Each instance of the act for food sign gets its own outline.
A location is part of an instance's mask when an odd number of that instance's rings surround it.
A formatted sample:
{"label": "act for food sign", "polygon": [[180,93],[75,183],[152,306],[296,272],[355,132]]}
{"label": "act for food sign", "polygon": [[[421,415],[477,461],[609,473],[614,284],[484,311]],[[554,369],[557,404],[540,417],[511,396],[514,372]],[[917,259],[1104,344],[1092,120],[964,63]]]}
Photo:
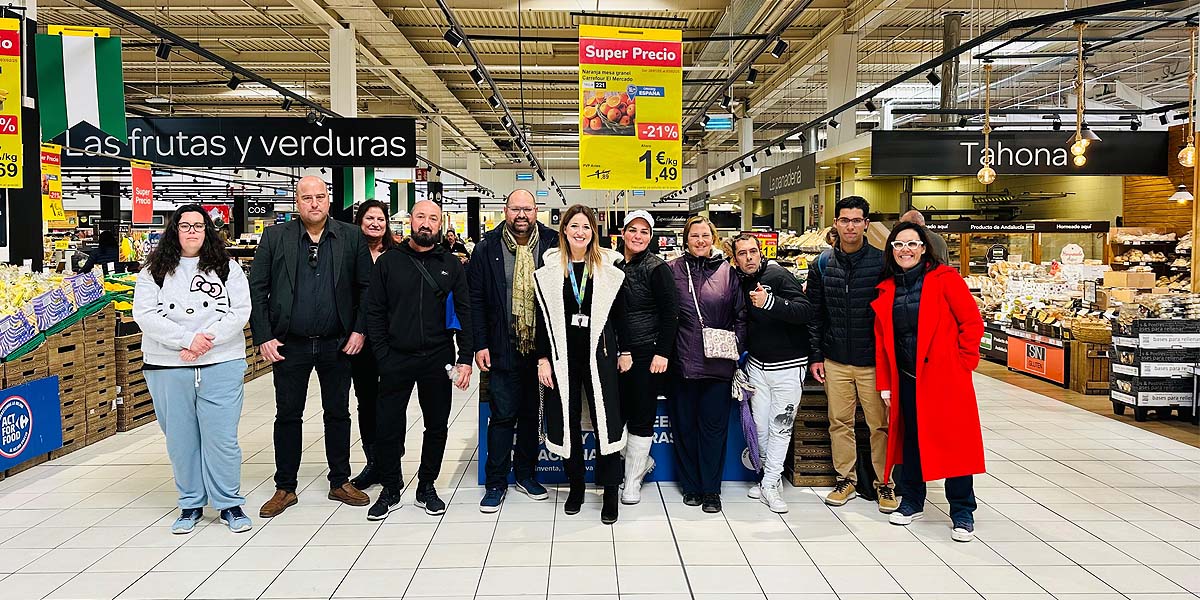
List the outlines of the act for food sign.
{"label": "act for food sign", "polygon": [[580,182],[583,189],[679,189],[682,173],[681,113],[682,63],[681,31],[675,30],[641,29],[581,25],[579,49],[580,95]]}

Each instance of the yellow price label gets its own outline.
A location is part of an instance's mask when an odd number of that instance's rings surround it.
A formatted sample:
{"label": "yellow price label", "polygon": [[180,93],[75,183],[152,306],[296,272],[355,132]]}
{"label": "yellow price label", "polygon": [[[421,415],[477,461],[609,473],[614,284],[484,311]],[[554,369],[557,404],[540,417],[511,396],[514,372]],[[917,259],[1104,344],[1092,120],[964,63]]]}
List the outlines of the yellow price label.
{"label": "yellow price label", "polygon": [[580,97],[580,180],[582,189],[679,189],[682,175],[681,99],[682,95],[682,44],[680,30],[639,29],[581,25],[579,48]]}
{"label": "yellow price label", "polygon": [[69,249],[70,245],[70,239],[63,239],[54,241],[54,250],[65,250]]}
{"label": "yellow price label", "polygon": [[23,149],[21,136],[22,85],[21,74],[22,56],[21,58],[20,19],[0,18],[0,188],[20,188],[23,184],[22,177]]}

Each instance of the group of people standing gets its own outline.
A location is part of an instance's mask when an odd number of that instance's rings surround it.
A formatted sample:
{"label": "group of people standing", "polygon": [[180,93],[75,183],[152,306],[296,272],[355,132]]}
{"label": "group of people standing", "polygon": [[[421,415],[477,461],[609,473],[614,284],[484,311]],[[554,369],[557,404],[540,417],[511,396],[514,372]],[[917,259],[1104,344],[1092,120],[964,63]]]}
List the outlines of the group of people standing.
{"label": "group of people standing", "polygon": [[[237,444],[245,356],[241,332],[248,318],[258,350],[273,364],[276,407],[274,495],[260,508],[259,517],[274,518],[296,504],[305,402],[312,371],[319,379],[330,499],[356,507],[371,504],[366,488],[382,486],[366,518],[379,521],[401,506],[407,405],[415,387],[425,425],[414,502],[432,516],[447,509],[436,488],[446,445],[452,386],[467,389],[474,366],[488,375],[484,512],[499,511],[510,487],[538,501],[550,496],[536,476],[540,442],[563,460],[569,488],[563,511],[575,515],[585,500],[584,424],[595,432],[595,483],[603,490],[601,520],[613,524],[621,505],[640,502],[642,481],[656,468],[651,454],[659,395],[666,395],[678,482],[685,504],[718,513],[731,409],[739,399],[751,403],[760,480],[748,492],[774,512],[787,512],[780,485],[806,373],[826,384],[837,484],[825,501],[840,506],[856,496],[854,411],[861,404],[869,426],[879,508],[900,526],[922,516],[926,480],[946,478],[955,539],[970,540],[974,503],[970,475],[983,471],[982,445],[971,380],[983,324],[962,278],[930,252],[930,234],[918,224],[898,224],[882,253],[864,241],[869,205],[855,196],[837,202],[837,246],[812,264],[806,290],[786,269],[763,258],[758,239],[745,234],[732,239],[732,261],[716,249],[718,231],[705,217],[691,217],[683,227],[685,254],[667,263],[651,250],[655,221],[647,211],[631,211],[623,221],[621,254],[600,247],[596,214],[581,204],[566,209],[557,231],[539,222],[534,194],[518,189],[506,198],[503,223],[483,235],[464,267],[465,250],[444,244],[441,207],[418,201],[410,211],[408,236],[397,242],[391,234],[386,204],[371,200],[359,206],[354,225],[329,219],[329,188],[317,177],[297,182],[298,218],[264,230],[248,279],[224,248],[209,217],[196,204],[178,208],[138,279],[133,313],[143,330],[147,379],[172,460],[182,511],[172,531],[191,532],[210,500],[234,532],[251,528],[239,489],[241,454]],[[351,479],[349,389],[353,385],[358,402],[359,427],[367,465]],[[889,476],[896,463],[904,495],[898,500]]]}

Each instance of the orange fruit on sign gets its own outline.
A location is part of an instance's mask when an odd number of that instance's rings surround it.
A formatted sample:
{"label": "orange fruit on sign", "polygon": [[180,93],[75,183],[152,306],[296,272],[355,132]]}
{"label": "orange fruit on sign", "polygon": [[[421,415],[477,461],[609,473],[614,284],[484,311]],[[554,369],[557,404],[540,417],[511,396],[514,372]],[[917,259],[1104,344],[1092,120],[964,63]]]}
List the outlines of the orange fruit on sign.
{"label": "orange fruit on sign", "polygon": [[598,118],[592,118],[589,122],[591,129],[596,130],[600,130],[602,127],[602,121]]}
{"label": "orange fruit on sign", "polygon": [[632,117],[635,115],[635,105],[633,104],[629,104],[626,108],[626,114]]}
{"label": "orange fruit on sign", "polygon": [[596,117],[597,109],[593,106],[589,106],[584,108],[583,113],[583,118],[590,119]]}
{"label": "orange fruit on sign", "polygon": [[617,107],[621,103],[621,99],[616,95],[607,97],[605,101],[608,106],[613,107]]}
{"label": "orange fruit on sign", "polygon": [[625,126],[629,125],[631,122],[631,118],[628,116],[624,116],[619,121],[620,125]]}

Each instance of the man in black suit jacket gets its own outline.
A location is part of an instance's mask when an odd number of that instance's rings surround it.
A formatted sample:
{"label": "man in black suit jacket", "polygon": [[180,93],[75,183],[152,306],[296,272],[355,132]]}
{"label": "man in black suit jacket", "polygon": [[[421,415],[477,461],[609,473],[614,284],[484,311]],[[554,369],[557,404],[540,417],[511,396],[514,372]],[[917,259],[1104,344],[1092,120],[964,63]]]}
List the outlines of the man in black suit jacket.
{"label": "man in black suit jacket", "polygon": [[300,218],[267,228],[262,235],[249,276],[252,305],[250,322],[255,343],[273,366],[277,410],[274,427],[276,493],[260,510],[261,518],[273,518],[298,501],[296,491],[302,448],[302,420],[311,372],[316,369],[321,388],[326,453],[329,467],[330,499],[354,506],[366,506],[370,498],[350,484],[350,439],[349,390],[351,379],[351,359],[363,348],[366,320],[359,303],[368,285],[372,263],[366,242],[357,227],[329,218],[330,196],[327,185],[320,178],[309,176],[298,180],[296,202]]}

